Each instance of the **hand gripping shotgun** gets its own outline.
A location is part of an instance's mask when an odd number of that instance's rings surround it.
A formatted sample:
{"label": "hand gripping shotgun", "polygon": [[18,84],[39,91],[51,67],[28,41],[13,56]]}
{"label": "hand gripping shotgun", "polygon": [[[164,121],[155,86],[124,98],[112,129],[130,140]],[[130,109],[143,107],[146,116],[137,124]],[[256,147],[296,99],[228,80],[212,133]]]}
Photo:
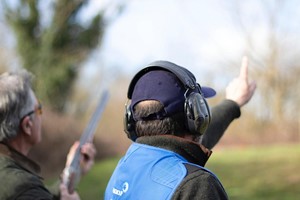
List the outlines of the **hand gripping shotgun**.
{"label": "hand gripping shotgun", "polygon": [[102,94],[96,109],[93,114],[90,120],[88,125],[81,136],[78,148],[76,149],[74,157],[71,162],[69,166],[65,167],[62,174],[62,182],[67,188],[69,192],[69,193],[73,193],[80,180],[81,176],[80,161],[81,148],[85,143],[90,142],[91,142],[95,133],[96,128],[105,107],[108,101],[108,97],[109,95],[107,90],[104,90]]}

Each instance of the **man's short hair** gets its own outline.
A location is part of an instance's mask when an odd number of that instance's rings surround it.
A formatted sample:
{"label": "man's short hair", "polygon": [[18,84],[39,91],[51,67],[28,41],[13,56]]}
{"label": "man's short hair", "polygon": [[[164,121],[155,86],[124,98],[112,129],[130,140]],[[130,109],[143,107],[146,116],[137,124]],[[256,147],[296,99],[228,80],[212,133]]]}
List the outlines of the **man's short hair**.
{"label": "man's short hair", "polygon": [[20,122],[22,117],[34,107],[33,92],[31,88],[32,74],[24,70],[17,72],[7,72],[0,75],[0,136],[0,141],[5,141],[10,139],[14,137],[18,134],[20,126]]}
{"label": "man's short hair", "polygon": [[155,100],[148,100],[140,102],[134,107],[134,114],[137,118],[141,119],[136,122],[136,131],[137,137],[144,136],[148,136],[168,134],[171,135],[181,136],[187,133],[188,133],[188,131],[186,127],[184,122],[185,120],[184,118],[185,116],[183,112],[177,113],[169,117],[166,117],[162,119],[151,119],[151,115],[155,115],[156,113],[160,112],[164,109],[163,105],[159,102]]}

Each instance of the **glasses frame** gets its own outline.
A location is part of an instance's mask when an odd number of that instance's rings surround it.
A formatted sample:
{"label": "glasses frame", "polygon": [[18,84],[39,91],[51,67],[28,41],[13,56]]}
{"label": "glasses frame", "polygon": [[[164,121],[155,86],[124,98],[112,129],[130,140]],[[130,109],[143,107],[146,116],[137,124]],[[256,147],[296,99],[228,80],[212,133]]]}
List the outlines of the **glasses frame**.
{"label": "glasses frame", "polygon": [[21,121],[26,117],[31,115],[35,113],[38,113],[36,114],[41,115],[43,113],[42,109],[42,105],[39,101],[38,106],[39,107],[37,107],[33,110],[24,115],[21,119]]}

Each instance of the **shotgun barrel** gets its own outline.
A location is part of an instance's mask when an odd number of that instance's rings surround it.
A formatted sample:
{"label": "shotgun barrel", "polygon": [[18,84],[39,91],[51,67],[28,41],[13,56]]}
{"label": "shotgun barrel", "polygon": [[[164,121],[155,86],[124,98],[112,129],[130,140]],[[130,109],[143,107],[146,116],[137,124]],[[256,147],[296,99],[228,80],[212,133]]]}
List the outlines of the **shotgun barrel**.
{"label": "shotgun barrel", "polygon": [[68,189],[69,193],[73,193],[80,180],[81,176],[80,161],[81,147],[88,142],[92,142],[98,123],[101,117],[109,98],[109,94],[108,90],[104,90],[101,95],[101,97],[95,111],[94,112],[89,122],[89,123],[81,136],[78,148],[76,149],[74,157],[71,162],[70,165],[65,167],[62,174],[62,180],[63,184],[65,184]]}

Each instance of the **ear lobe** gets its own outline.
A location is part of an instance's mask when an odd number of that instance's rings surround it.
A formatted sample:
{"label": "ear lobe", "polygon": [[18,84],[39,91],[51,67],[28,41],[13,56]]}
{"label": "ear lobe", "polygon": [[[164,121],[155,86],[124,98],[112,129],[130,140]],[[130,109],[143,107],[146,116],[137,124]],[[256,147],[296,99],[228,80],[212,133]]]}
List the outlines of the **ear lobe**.
{"label": "ear lobe", "polygon": [[27,116],[22,120],[21,125],[21,127],[24,133],[28,135],[31,135],[31,128],[33,124],[32,125],[32,121],[30,117],[28,116]]}

